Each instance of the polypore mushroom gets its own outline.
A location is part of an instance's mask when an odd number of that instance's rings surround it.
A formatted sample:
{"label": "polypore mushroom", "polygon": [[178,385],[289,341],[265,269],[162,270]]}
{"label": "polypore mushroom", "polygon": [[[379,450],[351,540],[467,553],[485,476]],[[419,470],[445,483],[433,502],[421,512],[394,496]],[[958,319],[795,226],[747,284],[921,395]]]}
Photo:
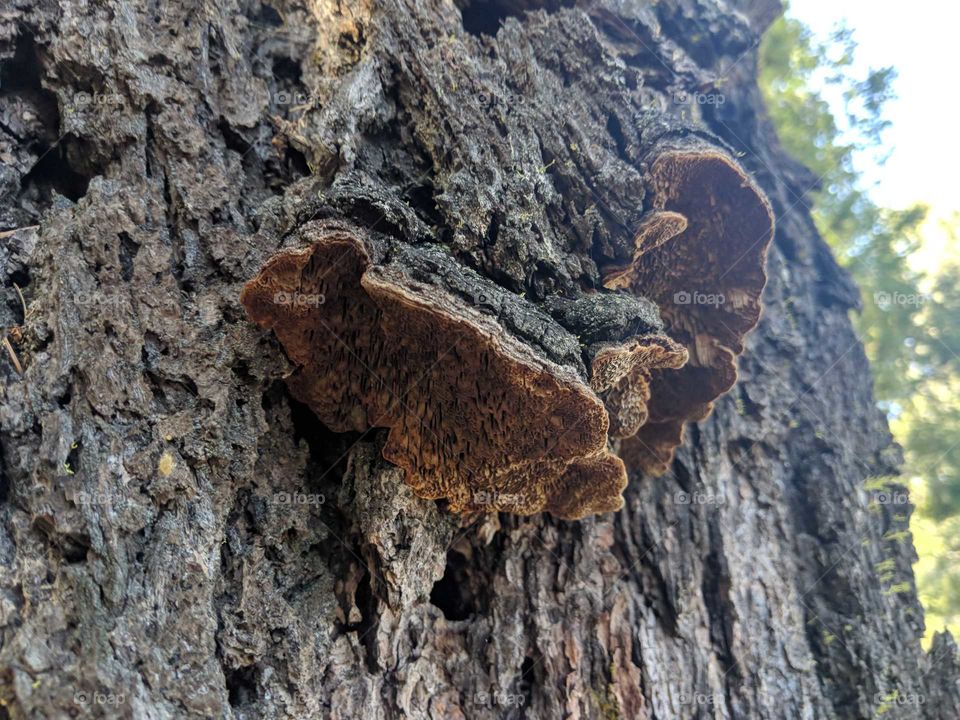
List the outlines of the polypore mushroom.
{"label": "polypore mushroom", "polygon": [[620,344],[598,344],[591,348],[593,356],[591,386],[601,396],[610,417],[609,438],[620,439],[633,436],[648,419],[648,405],[651,395],[650,385],[652,371],[665,368],[678,369],[686,363],[688,356],[687,350],[664,334],[639,336]]}
{"label": "polypore mushroom", "polygon": [[650,371],[649,417],[636,434],[622,442],[619,451],[629,466],[656,474],[666,469],[676,445],[681,441],[684,422],[704,419],[711,411],[714,399],[731,388],[737,379],[736,358],[743,350],[743,337],[757,324],[761,309],[760,299],[766,279],[764,268],[766,251],[773,235],[773,214],[763,193],[729,155],[709,145],[679,148],[660,148],[650,166],[652,213],[639,231],[635,256],[629,267],[609,267],[604,278],[605,287],[627,288],[658,303],[667,334],[686,348],[690,359],[683,367],[664,367]]}
{"label": "polypore mushroom", "polygon": [[[383,337],[378,325],[379,310],[359,285],[359,278],[370,262],[367,247],[348,229],[340,226],[314,224],[304,228],[302,235],[315,241],[307,247],[285,250],[271,257],[256,277],[245,285],[240,298],[250,319],[262,326],[273,330],[296,370],[286,379],[293,395],[309,406],[328,427],[337,432],[367,430],[390,404],[390,385],[382,376],[388,372],[383,355]],[[357,331],[364,326],[372,329],[367,333]]]}
{"label": "polypore mushroom", "polygon": [[772,237],[773,218],[765,197],[728,155],[710,146],[661,149],[649,167],[653,205],[636,234],[631,263],[605,269],[606,291],[589,292],[576,299],[552,298],[543,303],[547,313],[463,266],[438,247],[398,243],[340,224],[310,222],[298,231],[303,247],[280,251],[244,289],[241,299],[251,319],[274,332],[296,368],[287,381],[291,391],[335,431],[389,428],[382,455],[405,470],[405,481],[422,498],[447,498],[453,510],[462,512],[506,510],[524,515],[545,510],[565,519],[620,508],[627,475],[622,461],[610,450],[609,435],[630,465],[649,472],[663,471],[681,438],[684,422],[705,418],[715,399],[733,385],[744,336],[758,321],[766,249]]}
{"label": "polypore mushroom", "polygon": [[609,437],[614,440],[633,435],[647,418],[650,371],[657,368],[678,368],[686,362],[688,351],[663,333],[663,325],[657,306],[646,298],[625,293],[590,293],[576,300],[550,298],[546,303],[547,310],[564,326],[575,333],[586,347],[585,352],[590,368],[590,386],[603,400],[610,418]]}
{"label": "polypore mushroom", "polygon": [[613,266],[606,268],[604,276],[604,286],[610,289],[629,289],[635,284],[638,260],[645,254],[654,250],[685,230],[687,226],[687,218],[676,212],[655,210],[648,213],[641,221],[634,235],[634,250],[631,262],[624,266]]}
{"label": "polypore mushroom", "polygon": [[574,519],[588,515],[615,511],[623,506],[622,493],[628,483],[624,462],[617,456],[608,452],[603,452],[575,461],[569,465],[563,475],[559,476],[552,485],[544,509],[561,518]]}
{"label": "polypore mushroom", "polygon": [[362,232],[339,225],[312,223],[299,230],[308,247],[280,251],[245,288],[240,298],[252,320],[274,332],[297,368],[287,380],[292,393],[334,430],[390,428],[382,455],[405,470],[405,481],[422,498],[447,498],[454,512],[505,510],[526,515],[544,510],[567,519],[620,507],[627,476],[622,462],[607,449],[608,418],[602,402],[586,382],[578,342],[552,319],[524,301],[465,268],[439,249],[401,245],[385,248]]}

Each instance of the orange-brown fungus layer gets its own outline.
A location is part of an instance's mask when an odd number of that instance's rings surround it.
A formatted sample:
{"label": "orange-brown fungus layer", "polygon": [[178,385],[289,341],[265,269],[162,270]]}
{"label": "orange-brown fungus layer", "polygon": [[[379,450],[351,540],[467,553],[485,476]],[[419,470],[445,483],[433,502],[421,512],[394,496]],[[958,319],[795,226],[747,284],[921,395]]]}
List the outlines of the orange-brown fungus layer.
{"label": "orange-brown fungus layer", "polygon": [[736,358],[743,350],[743,337],[757,324],[761,309],[761,295],[766,279],[764,268],[766,251],[773,235],[773,215],[764,195],[730,156],[715,149],[703,150],[669,150],[660,154],[650,167],[655,218],[668,212],[686,219],[686,226],[679,234],[640,254],[628,274],[621,269],[606,277],[614,286],[628,276],[631,290],[658,303],[667,333],[689,351],[689,362],[680,369],[654,369],[650,376],[649,418],[634,437],[622,441],[620,453],[630,467],[653,473],[664,472],[680,439],[684,422],[701,420],[710,413],[714,399],[731,388],[737,379]]}
{"label": "orange-brown fungus layer", "polygon": [[[588,515],[615,511],[621,508],[623,504],[622,493],[627,484],[627,476],[623,461],[615,455],[605,452],[573,462],[558,480],[550,484],[547,502],[545,509],[558,517],[572,519]],[[609,489],[604,493],[599,493],[592,489],[600,484]]]}
{"label": "orange-brown fungus layer", "polygon": [[634,338],[625,342],[605,344],[593,353],[591,386],[602,398],[610,418],[609,437],[613,439],[627,438],[635,434],[648,419],[648,403],[650,399],[650,384],[652,371],[665,368],[678,369],[686,363],[688,355],[687,350],[665,335],[647,335]]}
{"label": "orange-brown fungus layer", "polygon": [[626,475],[622,462],[607,451],[608,416],[599,397],[572,371],[540,356],[490,317],[443,289],[417,281],[397,267],[371,265],[362,240],[351,232],[311,224],[302,231],[310,247],[279,252],[244,289],[240,298],[252,320],[273,331],[298,369],[287,379],[293,395],[310,406],[321,420],[335,430],[364,430],[375,425],[390,428],[383,456],[405,470],[405,481],[422,498],[447,498],[456,512],[504,510],[525,515],[546,510],[567,519],[621,507]]}
{"label": "orange-brown fungus layer", "polygon": [[687,226],[687,219],[679,213],[668,211],[652,211],[643,218],[634,236],[634,251],[631,263],[625,266],[605,268],[603,283],[607,289],[629,289],[635,284],[637,277],[637,264],[641,256],[656,249],[685,230]]}

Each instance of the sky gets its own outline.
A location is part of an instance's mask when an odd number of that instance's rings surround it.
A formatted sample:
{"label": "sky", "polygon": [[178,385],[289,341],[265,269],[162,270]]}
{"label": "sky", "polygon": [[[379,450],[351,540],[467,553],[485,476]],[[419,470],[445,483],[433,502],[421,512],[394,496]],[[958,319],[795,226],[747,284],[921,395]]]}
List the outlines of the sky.
{"label": "sky", "polygon": [[865,76],[867,69],[893,65],[899,73],[893,87],[898,97],[889,104],[884,114],[892,123],[885,136],[885,145],[892,152],[885,167],[861,166],[868,180],[877,183],[870,194],[881,207],[902,208],[918,201],[930,204],[934,221],[960,209],[960,92],[955,83],[956,74],[960,71],[960,42],[957,37],[957,28],[960,23],[960,6],[952,0],[913,0],[909,3],[878,2],[874,0],[791,0],[789,14],[805,23],[821,38],[839,21],[845,19],[858,45],[855,68],[857,77]]}
{"label": "sky", "polygon": [[[841,19],[853,31],[857,46],[854,77],[863,79],[870,68],[894,66],[899,74],[893,85],[897,96],[882,113],[892,124],[885,133],[885,149],[891,153],[884,167],[874,165],[868,152],[856,164],[872,186],[869,193],[879,206],[900,209],[921,201],[931,207],[928,219],[920,231],[922,248],[908,258],[912,268],[935,274],[947,254],[960,253],[960,244],[950,236],[943,223],[953,216],[954,227],[960,225],[953,213],[960,213],[960,90],[953,79],[960,69],[960,43],[955,32],[960,23],[960,5],[954,0],[913,0],[909,4],[860,0],[792,0],[789,14],[809,27],[822,40]],[[929,609],[929,594],[939,592],[935,584],[928,587],[925,579],[938,572],[938,559],[951,558],[950,529],[914,512],[910,522],[919,557],[915,570],[920,581],[920,596]],[[943,618],[928,615],[927,646],[933,631],[952,621],[957,617]],[[910,480],[911,495],[921,503],[926,489],[919,477]],[[839,103],[833,109],[835,114],[843,114]]]}

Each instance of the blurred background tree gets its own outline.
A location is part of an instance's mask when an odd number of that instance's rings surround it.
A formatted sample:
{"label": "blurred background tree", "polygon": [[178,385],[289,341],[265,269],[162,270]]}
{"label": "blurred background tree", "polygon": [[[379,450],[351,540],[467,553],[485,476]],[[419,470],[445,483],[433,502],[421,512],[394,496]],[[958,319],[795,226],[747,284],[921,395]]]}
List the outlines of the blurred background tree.
{"label": "blurred background tree", "polygon": [[882,166],[890,152],[884,144],[885,106],[894,96],[896,72],[893,68],[874,69],[859,79],[852,71],[856,45],[852,31],[842,25],[823,41],[788,13],[769,28],[761,47],[760,83],[770,115],[787,150],[822,179],[814,195],[814,218],[820,231],[861,288],[863,308],[854,319],[872,364],[877,402],[887,412],[893,433],[904,448],[906,461],[902,482],[910,487],[912,501],[918,506],[910,524],[920,559],[915,567],[921,598],[926,609],[928,641],[935,631],[947,626],[957,637],[960,626],[960,399],[960,215],[955,214],[949,222],[930,225],[927,206],[915,205],[902,209],[880,207],[872,200],[861,169],[866,162]]}

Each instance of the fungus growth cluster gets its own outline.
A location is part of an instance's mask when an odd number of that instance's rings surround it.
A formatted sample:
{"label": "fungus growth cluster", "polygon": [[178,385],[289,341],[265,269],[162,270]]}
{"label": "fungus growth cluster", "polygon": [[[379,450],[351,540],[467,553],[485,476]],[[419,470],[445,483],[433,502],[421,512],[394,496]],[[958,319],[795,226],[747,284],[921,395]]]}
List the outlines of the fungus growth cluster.
{"label": "fungus growth cluster", "polygon": [[[544,511],[568,520],[620,508],[629,468],[654,474],[666,469],[686,421],[704,419],[716,398],[733,385],[744,336],[758,321],[765,251],[772,234],[772,217],[766,199],[731,158],[718,150],[666,150],[649,165],[652,206],[636,233],[632,258],[604,269],[603,288],[575,298],[552,297],[539,306],[465,267],[440,246],[395,242],[340,222],[314,221],[298,229],[299,246],[276,253],[244,288],[240,298],[251,320],[273,331],[296,369],[286,380],[292,393],[334,431],[389,428],[383,456],[405,470],[405,481],[421,498],[446,499],[455,512],[507,511],[524,515]],[[685,302],[683,295],[723,298],[712,304]]]}

